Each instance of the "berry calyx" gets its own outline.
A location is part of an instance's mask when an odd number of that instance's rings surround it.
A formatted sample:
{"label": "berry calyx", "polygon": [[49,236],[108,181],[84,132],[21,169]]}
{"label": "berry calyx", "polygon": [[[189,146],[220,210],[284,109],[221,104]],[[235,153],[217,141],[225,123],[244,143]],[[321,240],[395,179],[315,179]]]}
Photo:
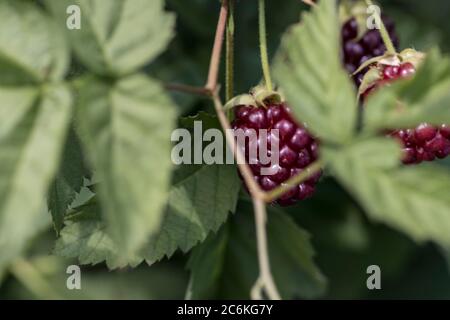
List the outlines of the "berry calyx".
{"label": "berry calyx", "polygon": [[[283,184],[290,178],[297,175],[304,170],[318,158],[318,143],[312,136],[304,125],[299,124],[292,116],[289,107],[283,102],[269,102],[265,106],[245,105],[239,105],[234,108],[235,119],[232,123],[233,130],[243,129],[242,130],[254,129],[258,140],[254,142],[246,140],[245,146],[240,146],[243,150],[252,171],[255,180],[264,191],[270,191]],[[321,171],[304,182],[294,187],[274,202],[280,205],[285,206],[294,204],[298,201],[307,199],[314,194],[315,187],[321,176]],[[274,164],[264,164],[259,157],[259,151],[261,147],[269,153],[271,144],[278,137],[279,155],[278,163]],[[252,157],[249,149],[256,144],[258,152],[256,157]],[[263,175],[261,168],[271,168],[270,175]],[[267,135],[260,134],[259,129],[267,129]],[[274,129],[278,130],[278,135],[274,134]]]}

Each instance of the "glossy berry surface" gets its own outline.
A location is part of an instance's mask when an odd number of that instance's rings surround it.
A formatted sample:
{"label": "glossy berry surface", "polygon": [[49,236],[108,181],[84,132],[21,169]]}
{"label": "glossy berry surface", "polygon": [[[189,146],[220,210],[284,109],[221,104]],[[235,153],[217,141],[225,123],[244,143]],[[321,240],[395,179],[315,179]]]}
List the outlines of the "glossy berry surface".
{"label": "glossy berry surface", "polygon": [[[291,115],[289,107],[284,104],[272,104],[267,106],[267,108],[261,107],[238,106],[234,109],[235,118],[232,124],[233,130],[241,129],[245,132],[249,133],[252,128],[257,138],[253,141],[245,140],[245,145],[238,146],[245,152],[246,160],[253,172],[254,178],[264,191],[269,191],[281,185],[287,180],[303,171],[309,165],[317,159],[318,153],[318,143],[311,135],[304,126],[298,124]],[[283,206],[292,205],[298,201],[306,199],[312,196],[315,190],[315,186],[323,173],[319,172],[308,180],[301,184],[293,188],[277,200],[276,203]],[[278,164],[266,163],[269,161],[260,159],[259,154],[262,147],[270,156],[272,142],[278,138],[279,154]],[[269,176],[262,174],[261,168],[268,168],[272,169]],[[258,129],[267,129],[267,134],[265,135]],[[253,148],[258,151],[256,154],[248,151]],[[275,132],[274,129],[278,129],[278,136]]]}
{"label": "glossy berry surface", "polygon": [[[342,39],[343,60],[346,69],[351,75],[366,61],[372,58],[383,55],[385,53],[386,49],[378,30],[368,30],[365,34],[358,38],[358,24],[355,18],[350,18],[343,26],[341,31]],[[383,15],[382,19],[391,38],[395,47],[398,48],[399,42],[395,29],[395,25],[391,19]],[[367,68],[354,76],[354,80],[357,87],[361,84],[363,76],[367,72]]]}
{"label": "glossy berry surface", "polygon": [[[389,135],[399,140],[403,146],[403,164],[418,164],[424,161],[432,161],[436,159],[443,159],[450,155],[450,126],[446,125],[442,125],[438,128],[426,123],[422,123],[416,129],[400,129],[389,133]],[[380,87],[398,79],[412,77],[415,73],[415,67],[410,63],[405,63],[399,66],[386,66],[380,71],[381,75],[380,80],[363,93],[363,99],[366,99],[371,92]]]}
{"label": "glossy berry surface", "polygon": [[403,150],[403,163],[408,164],[417,164],[426,161],[432,161],[436,159],[443,159],[450,155],[450,140],[446,131],[450,127],[443,125],[437,128],[425,123],[424,123],[413,129],[397,130],[389,134],[400,140],[404,147]]}
{"label": "glossy berry surface", "polygon": [[380,79],[374,83],[367,89],[362,93],[362,97],[363,101],[374,91],[378,88],[393,82],[394,81],[400,79],[404,79],[413,76],[416,72],[415,68],[411,63],[407,62],[402,64],[399,66],[389,66],[391,65],[381,67],[379,71],[380,75]]}

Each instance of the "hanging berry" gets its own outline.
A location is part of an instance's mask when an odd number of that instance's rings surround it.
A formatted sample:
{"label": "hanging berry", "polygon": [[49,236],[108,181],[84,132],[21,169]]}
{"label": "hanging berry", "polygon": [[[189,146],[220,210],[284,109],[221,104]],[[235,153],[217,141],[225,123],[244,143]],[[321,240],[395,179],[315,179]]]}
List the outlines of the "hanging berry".
{"label": "hanging berry", "polygon": [[[342,43],[342,57],[345,68],[353,77],[356,86],[360,86],[363,76],[369,69],[365,68],[354,74],[359,67],[367,61],[375,57],[381,56],[386,52],[386,47],[378,30],[369,30],[367,27],[367,5],[363,2],[347,1],[342,3],[340,13],[343,23],[341,31]],[[396,33],[395,23],[386,15],[382,14],[381,18],[391,38],[395,48],[398,49],[399,45],[399,39]]]}
{"label": "hanging berry", "polygon": [[[270,191],[281,185],[291,178],[297,175],[303,171],[318,158],[318,141],[308,131],[306,125],[296,120],[292,115],[289,107],[279,94],[268,92],[258,86],[250,95],[245,95],[233,100],[237,103],[233,105],[228,104],[227,108],[234,107],[234,119],[231,124],[234,131],[240,129],[244,132],[254,129],[256,133],[256,141],[245,141],[245,145],[239,145],[252,171],[254,178],[264,191]],[[307,199],[314,194],[315,187],[323,172],[319,171],[307,180],[291,189],[274,202],[285,207],[294,204],[298,201]],[[273,139],[277,139],[279,157],[275,163],[262,163],[259,150],[267,150],[270,156]],[[271,169],[272,174],[266,176],[261,169],[265,167]],[[249,150],[253,147],[256,151],[253,156]],[[267,130],[267,135],[260,134],[263,129]]]}

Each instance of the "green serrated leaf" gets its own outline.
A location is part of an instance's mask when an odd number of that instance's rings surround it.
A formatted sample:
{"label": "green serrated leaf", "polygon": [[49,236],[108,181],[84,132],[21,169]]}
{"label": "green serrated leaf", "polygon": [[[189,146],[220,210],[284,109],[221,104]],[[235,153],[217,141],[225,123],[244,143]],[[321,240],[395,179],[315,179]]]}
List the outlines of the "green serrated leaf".
{"label": "green serrated leaf", "polygon": [[183,166],[176,172],[165,212],[163,223],[157,235],[151,238],[140,254],[127,257],[119,252],[117,245],[106,232],[105,224],[101,219],[101,210],[95,200],[77,209],[67,222],[67,226],[63,228],[55,249],[55,254],[72,258],[78,257],[81,264],[96,264],[105,260],[110,270],[128,265],[136,265],[145,258],[150,265],[165,256],[170,257],[178,248],[186,252],[199,242],[204,240],[211,231],[217,231],[226,219],[229,212],[234,212],[240,183],[234,166],[216,165],[213,166]]}
{"label": "green serrated leaf", "polygon": [[[254,221],[251,203],[243,200],[238,206],[237,213],[217,235],[211,234],[206,241],[194,249],[188,264],[191,274],[187,297],[192,299],[235,298],[247,299],[258,275],[258,263],[255,240]],[[283,298],[289,299],[296,298],[311,298],[319,296],[324,292],[326,281],[313,262],[314,251],[310,242],[310,236],[293,221],[289,216],[274,208],[269,208],[267,229],[270,261],[274,279]]]}
{"label": "green serrated leaf", "polygon": [[99,216],[101,210],[96,201],[78,208],[76,217],[66,221],[66,225],[62,230],[59,238],[56,242],[54,250],[54,254],[67,258],[77,258],[80,264],[89,264],[94,265],[105,261],[108,268],[113,269],[125,267],[129,265],[135,267],[141,263],[143,259],[135,255],[125,256],[120,253],[117,246],[106,232],[106,226]]}
{"label": "green serrated leaf", "polygon": [[107,83],[95,78],[87,78],[80,84],[78,100],[77,115],[80,136],[88,158],[99,179],[98,191],[105,217],[112,237],[125,253],[130,254],[139,249],[145,243],[149,236],[159,228],[165,203],[167,199],[172,165],[170,155],[171,149],[170,136],[174,126],[175,108],[159,84],[143,75],[134,75],[113,83]]}
{"label": "green serrated leaf", "polygon": [[84,178],[90,175],[89,171],[86,165],[79,141],[74,130],[70,130],[69,133],[64,150],[59,171],[55,179],[50,188],[47,203],[50,212],[53,218],[53,222],[56,232],[59,233],[64,225],[64,217],[69,207],[75,199],[77,195],[81,190],[84,185]]}
{"label": "green serrated leaf", "polygon": [[0,88],[0,118],[0,164],[0,248],[0,269],[7,264],[19,254],[25,244],[36,231],[36,225],[32,223],[42,210],[46,193],[58,168],[59,160],[70,119],[72,99],[69,90],[60,84],[44,87],[41,92],[34,88]]}
{"label": "green serrated leaf", "polygon": [[240,183],[235,166],[227,165],[206,165],[202,166],[184,165],[176,172],[174,184],[171,189],[168,204],[161,229],[157,235],[151,240],[144,250],[145,259],[150,264],[160,260],[165,256],[169,257],[178,249],[187,252],[198,243],[203,241],[211,231],[217,231],[226,220],[230,211],[234,213],[240,187]]}
{"label": "green serrated leaf", "polygon": [[362,205],[372,219],[385,223],[407,234],[415,240],[420,242],[432,240],[447,248],[450,243],[450,235],[448,231],[450,227],[450,199],[447,194],[450,187],[450,171],[437,166],[428,166],[404,167],[400,166],[400,146],[395,142],[388,139],[377,138],[367,141],[363,141],[340,151],[324,150],[324,156],[328,161],[333,173],[346,188]]}
{"label": "green serrated leaf", "polygon": [[20,85],[41,82],[45,80],[58,80],[62,78],[66,72],[69,62],[69,52],[63,35],[54,22],[40,9],[35,4],[14,0],[5,0],[0,2],[0,84],[5,85]]}
{"label": "green serrated leaf", "polygon": [[163,10],[163,0],[72,0],[46,0],[47,5],[58,19],[60,28],[67,29],[66,24],[67,15],[66,10],[69,5],[78,5],[81,10],[81,30],[69,30],[68,34],[72,42],[77,57],[91,70],[102,75],[122,75],[132,73],[153,59],[164,50],[173,35],[174,16]]}
{"label": "green serrated leaf", "polygon": [[377,131],[385,129],[398,128],[407,128],[414,127],[423,122],[439,125],[443,123],[450,123],[450,58],[442,56],[438,50],[434,49],[428,53],[423,65],[419,69],[413,79],[399,82],[383,88],[375,93],[368,101],[365,111],[365,123],[367,131]]}
{"label": "green serrated leaf", "polygon": [[274,67],[274,75],[294,112],[297,117],[308,124],[308,128],[316,135],[328,142],[335,143],[344,143],[350,139],[355,129],[357,113],[356,96],[351,83],[349,77],[343,69],[340,59],[340,28],[336,5],[336,1],[322,1],[309,13],[304,14],[302,23],[294,26],[284,35],[281,46],[275,60]]}

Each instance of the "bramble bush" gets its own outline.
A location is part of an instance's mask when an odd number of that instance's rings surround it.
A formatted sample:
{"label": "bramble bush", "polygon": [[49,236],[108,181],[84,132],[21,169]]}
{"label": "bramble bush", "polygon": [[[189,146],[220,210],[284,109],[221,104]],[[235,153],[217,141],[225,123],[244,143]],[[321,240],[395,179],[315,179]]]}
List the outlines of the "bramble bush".
{"label": "bramble bush", "polygon": [[[67,264],[106,265],[109,270],[129,269],[124,281],[139,286],[141,276],[176,290],[143,297],[178,297],[186,287],[186,298],[275,298],[366,297],[366,267],[379,264],[395,295],[409,296],[395,287],[395,280],[407,270],[408,262],[418,251],[443,265],[435,251],[420,251],[418,244],[431,243],[445,256],[450,251],[450,170],[444,159],[450,152],[450,140],[446,124],[450,124],[450,59],[436,46],[425,46],[426,51],[405,50],[415,44],[402,41],[402,22],[413,19],[399,13],[400,46],[390,43],[391,30],[367,30],[364,23],[367,12],[351,8],[366,8],[372,1],[334,1],[320,1],[310,7],[297,1],[277,5],[277,1],[252,1],[214,1],[152,0],[0,0],[0,281],[11,288],[10,272],[38,298],[79,297],[55,288],[51,274],[60,272]],[[193,129],[194,121],[201,121],[204,128],[227,129],[236,111],[235,127],[273,127],[263,108],[287,103],[290,109],[286,122],[302,124],[296,127],[281,127],[281,138],[289,153],[276,177],[250,179],[252,166],[223,164],[172,164],[172,132],[177,128]],[[81,9],[81,29],[67,29],[68,7],[75,4]],[[289,137],[305,127],[307,143],[291,141]],[[262,92],[248,94],[263,74]],[[212,55],[216,14],[222,8]],[[311,136],[318,140],[318,153],[312,157]],[[396,77],[406,63],[411,63],[412,72]],[[111,283],[118,272],[109,274],[102,280]],[[449,296],[449,288],[441,288],[437,296]],[[125,289],[123,298],[141,297]],[[179,265],[186,262],[189,282]],[[295,206],[281,208],[284,197]],[[355,71],[359,73],[361,83],[352,79]],[[349,30],[349,20],[360,29]],[[428,161],[406,166],[402,161],[409,162]],[[247,29],[242,20],[256,25]],[[260,49],[256,30],[259,20]],[[45,234],[51,222],[54,232]],[[310,199],[304,201],[307,186]],[[274,53],[270,62],[266,51]],[[253,111],[258,118],[248,118]],[[320,182],[316,172],[323,172]]]}

